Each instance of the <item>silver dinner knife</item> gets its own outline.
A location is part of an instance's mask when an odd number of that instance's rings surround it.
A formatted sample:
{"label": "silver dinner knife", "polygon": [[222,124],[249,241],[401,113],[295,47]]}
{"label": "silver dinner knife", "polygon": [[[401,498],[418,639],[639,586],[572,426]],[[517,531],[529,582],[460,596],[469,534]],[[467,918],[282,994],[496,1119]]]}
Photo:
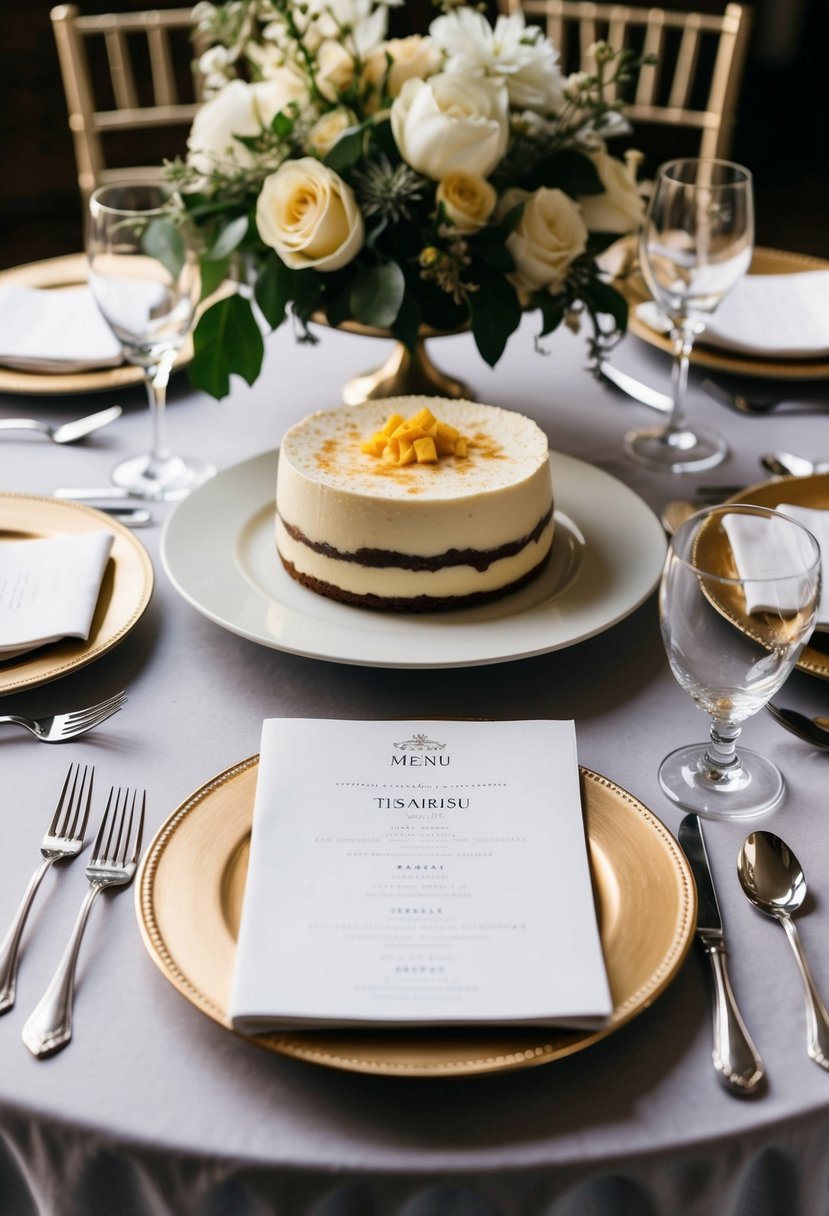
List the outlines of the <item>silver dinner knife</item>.
{"label": "silver dinner knife", "polygon": [[755,1092],[764,1075],[764,1066],[740,1013],[730,984],[723,927],[699,818],[696,814],[688,814],[679,827],[678,838],[690,864],[697,888],[698,898],[697,934],[711,965],[714,989],[713,1024],[714,1041],[712,1056],[715,1069],[721,1081],[731,1092],[746,1096]]}
{"label": "silver dinner knife", "polygon": [[606,360],[602,360],[599,366],[599,374],[606,380],[640,403],[664,413],[670,413],[673,408],[673,401],[671,397],[651,387],[617,368]]}

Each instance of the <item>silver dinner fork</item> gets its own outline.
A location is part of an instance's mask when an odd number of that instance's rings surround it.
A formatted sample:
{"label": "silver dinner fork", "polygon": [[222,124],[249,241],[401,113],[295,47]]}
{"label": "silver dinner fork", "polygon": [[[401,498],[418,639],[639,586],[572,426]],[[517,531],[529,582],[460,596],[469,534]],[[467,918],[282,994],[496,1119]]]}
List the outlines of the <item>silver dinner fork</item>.
{"label": "silver dinner fork", "polygon": [[83,846],[92,793],[94,767],[72,763],[69,768],[55,812],[41,844],[41,852],[44,859],[32,876],[7,935],[0,946],[0,1015],[14,1007],[16,978],[20,942],[29,911],[42,879],[54,861],[61,859],[71,859],[79,854]]}
{"label": "silver dinner fork", "polygon": [[86,870],[90,888],[81,906],[69,941],[48,988],[23,1027],[22,1040],[36,1057],[43,1057],[55,1053],[70,1041],[72,1034],[72,1015],[75,971],[82,938],[91,908],[98,894],[106,888],[127,886],[135,875],[141,848],[147,792],[112,787]]}
{"label": "silver dinner fork", "polygon": [[13,724],[23,727],[42,742],[51,743],[60,743],[77,737],[92,729],[120,710],[127,698],[125,690],[120,692],[94,705],[69,713],[36,719],[21,715],[0,715],[0,724]]}

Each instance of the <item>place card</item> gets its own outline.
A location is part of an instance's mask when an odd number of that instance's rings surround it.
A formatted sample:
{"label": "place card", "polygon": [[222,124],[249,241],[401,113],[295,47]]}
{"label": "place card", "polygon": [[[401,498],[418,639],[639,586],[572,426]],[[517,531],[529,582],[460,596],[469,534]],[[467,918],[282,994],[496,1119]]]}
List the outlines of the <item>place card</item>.
{"label": "place card", "polygon": [[329,1026],[391,1026],[530,1023],[582,1027],[600,1026],[612,1009],[595,910],[580,795],[574,723],[567,721],[350,721],[270,719],[263,726],[249,865],[229,1008],[234,1028],[247,1032]]}

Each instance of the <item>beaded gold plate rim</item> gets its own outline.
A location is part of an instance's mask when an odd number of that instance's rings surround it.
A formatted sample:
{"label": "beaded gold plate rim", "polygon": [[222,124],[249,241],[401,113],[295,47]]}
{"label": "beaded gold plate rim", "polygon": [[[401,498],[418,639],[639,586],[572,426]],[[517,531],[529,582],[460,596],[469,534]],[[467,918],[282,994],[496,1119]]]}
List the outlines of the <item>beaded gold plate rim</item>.
{"label": "beaded gold plate rim", "polygon": [[[823,356],[812,359],[792,359],[766,358],[733,352],[705,345],[704,334],[692,349],[691,363],[708,370],[743,376],[773,379],[799,379],[808,380],[829,378],[829,359]],[[810,270],[829,269],[829,261],[808,255],[757,246],[754,251],[749,274],[787,274]],[[627,298],[630,309],[628,328],[635,336],[667,353],[672,352],[669,336],[657,332],[638,318],[634,313],[635,306],[651,299],[639,274],[634,272],[630,277],[616,284]]]}
{"label": "beaded gold plate rim", "polygon": [[[385,1076],[440,1077],[496,1073],[540,1065],[574,1054],[612,1033],[652,1004],[674,978],[690,947],[696,923],[696,890],[683,853],[664,825],[640,801],[604,776],[580,768],[592,872],[614,1005],[608,1024],[596,1031],[559,1031],[535,1027],[407,1031],[318,1031],[241,1037],[269,1051],[337,1069]],[[184,998],[229,1031],[227,1004],[244,879],[259,756],[253,756],[221,772],[195,792],[172,813],[153,839],[140,866],[135,895],[137,918],[146,949],[164,976]]]}
{"label": "beaded gold plate rim", "polygon": [[88,640],[65,639],[26,654],[0,662],[0,696],[41,685],[69,674],[106,654],[135,627],[150,602],[154,583],[153,566],[147,550],[128,528],[101,512],[79,503],[24,494],[0,493],[0,542],[9,538],[34,539],[103,530],[113,533],[113,543],[108,564],[104,574]]}

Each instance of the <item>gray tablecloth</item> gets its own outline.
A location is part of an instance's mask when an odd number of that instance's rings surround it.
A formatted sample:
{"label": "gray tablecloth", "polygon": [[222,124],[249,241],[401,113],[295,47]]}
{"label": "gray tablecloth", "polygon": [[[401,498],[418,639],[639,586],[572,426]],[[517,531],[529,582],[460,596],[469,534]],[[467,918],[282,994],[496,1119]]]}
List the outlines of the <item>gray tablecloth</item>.
{"label": "gray tablecloth", "polygon": [[[98,903],[80,961],[74,1042],[50,1061],[37,1062],[21,1043],[20,1028],[52,972],[85,886],[80,866],[49,872],[25,936],[17,1007],[0,1021],[0,1213],[5,1216],[97,1214],[351,1216],[605,1216],[685,1213],[689,1216],[818,1216],[829,1204],[829,1077],[806,1056],[803,1000],[784,933],[749,907],[737,887],[734,861],[747,826],[712,822],[707,836],[731,945],[733,985],[768,1069],[768,1090],[752,1102],[733,1098],[719,1086],[712,1069],[708,974],[696,948],[665,995],[625,1028],[578,1055],[528,1071],[462,1080],[409,1081],[336,1072],[265,1053],[214,1025],[167,984],[142,947],[130,893]],[[53,750],[7,727],[0,738],[0,924],[4,930],[38,856],[38,842],[69,759],[95,762],[98,783],[147,784],[150,832],[211,775],[256,751],[264,716],[370,717],[410,716],[575,717],[581,762],[625,786],[675,830],[681,817],[657,787],[657,763],[676,745],[706,734],[707,722],[670,676],[659,638],[655,595],[624,621],[590,641],[531,660],[458,670],[404,672],[317,662],[259,646],[212,624],[179,597],[162,571],[158,526],[141,534],[154,560],[157,583],[151,606],[137,627],[112,653],[60,682],[4,698],[0,710],[38,713],[78,705],[128,687],[129,703],[113,721],[83,740]],[[599,385],[585,371],[585,343],[567,332],[553,337],[544,356],[533,352],[534,319],[529,317],[494,373],[481,362],[468,335],[433,342],[436,362],[469,380],[481,400],[522,410],[542,423],[553,447],[596,464],[631,486],[655,509],[704,481],[750,482],[762,479],[757,454],[777,447],[829,456],[829,417],[740,417],[708,399],[693,381],[690,406],[694,416],[725,433],[733,448],[728,462],[710,474],[680,478],[640,470],[621,454],[623,433],[656,415]],[[253,389],[242,385],[221,405],[193,392],[181,377],[171,390],[168,416],[171,445],[226,467],[277,445],[286,427],[312,409],[335,405],[345,378],[378,362],[387,344],[326,331],[319,346],[296,345],[288,326],[268,339],[266,371]],[[785,837],[805,863],[814,897],[801,926],[818,984],[829,995],[829,832],[825,831],[827,755],[812,751],[762,714],[745,725],[744,742],[777,761],[789,783],[786,801],[765,823]],[[126,416],[85,445],[62,449],[33,438],[4,439],[0,452],[2,490],[48,494],[59,485],[101,485],[115,460],[147,446],[149,422],[141,389],[119,394]],[[104,397],[0,399],[2,417],[28,412],[59,421],[104,406]],[[618,365],[667,388],[668,359],[630,337],[616,353]],[[827,708],[827,684],[796,672],[780,699],[811,712]]]}

